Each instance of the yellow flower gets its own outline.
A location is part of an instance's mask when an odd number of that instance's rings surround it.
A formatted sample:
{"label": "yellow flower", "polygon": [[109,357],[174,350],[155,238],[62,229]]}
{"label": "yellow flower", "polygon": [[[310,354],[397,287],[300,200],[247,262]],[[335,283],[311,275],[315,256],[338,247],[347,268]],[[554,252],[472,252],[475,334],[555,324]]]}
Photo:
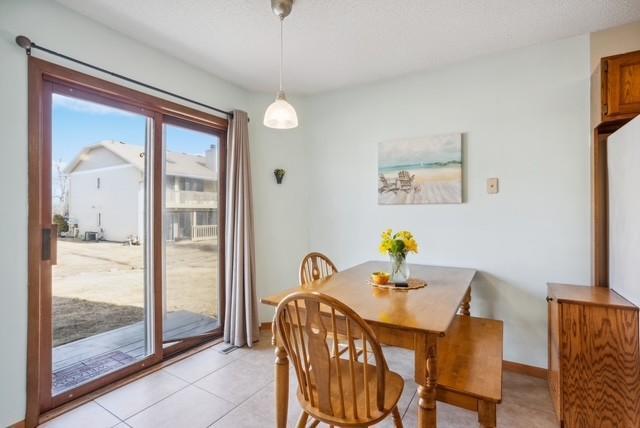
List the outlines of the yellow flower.
{"label": "yellow flower", "polygon": [[397,237],[398,237],[404,240],[408,240],[413,238],[412,234],[408,231],[401,231],[397,233]]}
{"label": "yellow flower", "polygon": [[379,248],[380,254],[387,254],[396,253],[405,255],[409,252],[418,253],[418,245],[412,234],[408,231],[399,231],[395,235],[391,229],[386,229],[381,235],[381,242]]}
{"label": "yellow flower", "polygon": [[417,243],[414,239],[410,239],[409,241],[405,243],[407,250],[407,251],[415,253],[419,252],[418,251],[418,247]]}

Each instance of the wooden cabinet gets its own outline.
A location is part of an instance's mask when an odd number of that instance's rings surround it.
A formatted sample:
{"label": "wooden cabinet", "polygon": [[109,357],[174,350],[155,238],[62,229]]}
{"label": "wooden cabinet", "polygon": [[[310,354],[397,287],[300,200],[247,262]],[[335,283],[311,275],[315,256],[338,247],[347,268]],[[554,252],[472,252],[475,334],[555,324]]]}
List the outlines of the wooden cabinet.
{"label": "wooden cabinet", "polygon": [[637,51],[603,58],[602,57],[600,66],[602,91],[601,92],[601,101],[602,105],[601,109],[602,121],[606,121],[618,119],[631,118],[640,114],[640,51]]}
{"label": "wooden cabinet", "polygon": [[549,364],[548,379],[551,396],[561,426],[567,428],[595,428],[602,427],[633,428],[640,427],[640,356],[638,308],[608,288],[549,284],[548,289]]}

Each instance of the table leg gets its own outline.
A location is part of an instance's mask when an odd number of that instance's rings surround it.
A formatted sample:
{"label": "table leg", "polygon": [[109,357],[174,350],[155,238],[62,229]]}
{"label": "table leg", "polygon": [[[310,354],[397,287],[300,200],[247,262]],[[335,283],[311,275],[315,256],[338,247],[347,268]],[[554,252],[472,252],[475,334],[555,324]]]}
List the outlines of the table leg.
{"label": "table leg", "polygon": [[286,428],[287,424],[289,388],[289,372],[288,359],[286,351],[282,344],[278,342],[274,335],[272,342],[275,346],[275,387],[276,409],[276,428]]}
{"label": "table leg", "polygon": [[481,428],[494,428],[497,426],[496,413],[496,404],[494,403],[482,401],[480,400],[478,403],[478,418]]}
{"label": "table leg", "polygon": [[470,310],[471,294],[471,290],[470,286],[467,292],[468,293],[466,293],[462,303],[461,308],[462,315],[466,316],[470,316]]}
{"label": "table leg", "polygon": [[[421,428],[435,428],[437,424],[436,399],[437,373],[437,335],[432,334],[428,334],[421,338],[418,336],[418,340],[424,341],[424,344],[419,344],[416,348],[416,367],[425,367],[419,375],[423,378],[417,379],[419,384],[417,392],[419,397],[418,420],[418,426]],[[427,363],[418,365],[418,359]]]}

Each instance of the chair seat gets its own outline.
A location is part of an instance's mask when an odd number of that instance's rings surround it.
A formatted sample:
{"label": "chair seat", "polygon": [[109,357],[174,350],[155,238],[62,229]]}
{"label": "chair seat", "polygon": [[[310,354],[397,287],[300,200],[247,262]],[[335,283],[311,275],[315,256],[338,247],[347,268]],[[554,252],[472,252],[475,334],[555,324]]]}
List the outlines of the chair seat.
{"label": "chair seat", "polygon": [[441,338],[438,344],[438,388],[494,403],[500,403],[502,398],[503,325],[503,321],[457,315],[452,323],[445,337]]}
{"label": "chair seat", "polygon": [[[364,364],[360,362],[354,362],[355,385],[356,395],[359,399],[354,399],[349,376],[343,376],[349,373],[349,360],[345,358],[338,358],[340,369],[343,374],[342,381],[342,387],[344,396],[345,418],[338,417],[320,412],[306,404],[302,391],[298,388],[297,395],[303,409],[315,418],[330,425],[343,426],[356,426],[375,423],[385,418],[398,402],[402,393],[404,382],[401,376],[394,372],[386,371],[385,384],[384,408],[381,412],[377,408],[376,366],[367,364],[367,381],[370,393],[369,399],[370,407],[370,414],[367,418],[364,396]],[[337,376],[331,375],[331,405],[336,415],[340,414],[341,402]],[[331,371],[336,372],[336,357],[331,357]],[[357,423],[353,423],[355,418],[353,404],[357,402]],[[312,392],[314,397],[314,403],[318,403],[317,392],[314,387]],[[310,371],[313,377],[313,370]]]}

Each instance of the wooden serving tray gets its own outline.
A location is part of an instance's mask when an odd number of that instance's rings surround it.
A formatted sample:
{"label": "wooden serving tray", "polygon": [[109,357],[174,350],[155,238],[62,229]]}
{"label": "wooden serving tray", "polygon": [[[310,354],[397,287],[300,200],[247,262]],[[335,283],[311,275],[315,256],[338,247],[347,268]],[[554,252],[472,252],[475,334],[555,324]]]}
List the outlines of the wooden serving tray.
{"label": "wooden serving tray", "polygon": [[395,284],[390,282],[386,284],[376,284],[370,280],[368,280],[368,284],[377,288],[388,289],[399,291],[404,291],[426,287],[427,285],[426,281],[419,279],[414,278],[410,278],[407,282],[408,282],[408,287],[396,287]]}

